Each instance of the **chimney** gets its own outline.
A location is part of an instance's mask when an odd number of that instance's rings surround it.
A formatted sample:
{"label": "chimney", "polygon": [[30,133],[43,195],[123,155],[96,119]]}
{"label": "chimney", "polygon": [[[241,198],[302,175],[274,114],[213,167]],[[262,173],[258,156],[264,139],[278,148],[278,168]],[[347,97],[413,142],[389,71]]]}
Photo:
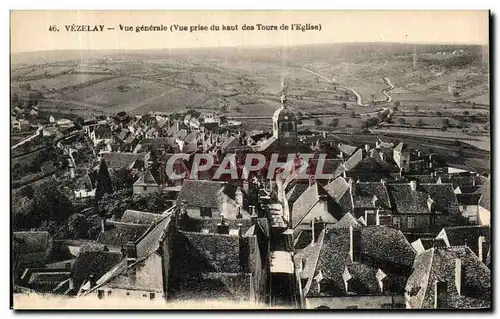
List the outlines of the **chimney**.
{"label": "chimney", "polygon": [[412,191],[416,191],[417,187],[417,182],[413,180],[409,182],[410,186],[410,187]]}
{"label": "chimney", "polygon": [[101,218],[100,222],[101,228],[101,233],[105,232],[105,218]]}
{"label": "chimney", "polygon": [[311,175],[309,177],[309,187],[313,186],[314,184],[314,177],[315,176]]}
{"label": "chimney", "polygon": [[365,144],[365,151],[368,153],[370,150],[370,145],[369,144]]}
{"label": "chimney", "polygon": [[316,217],[313,222],[313,242],[317,242],[319,236],[325,227],[325,224],[321,217],[320,216],[317,220]]}
{"label": "chimney", "polygon": [[327,133],[328,132],[324,131],[322,133],[323,138],[326,139],[327,137]]}
{"label": "chimney", "polygon": [[380,224],[380,209],[377,209],[375,214],[376,214],[375,218],[375,222],[378,227]]}
{"label": "chimney", "polygon": [[350,255],[352,262],[360,262],[361,260],[361,233],[360,229],[356,229],[351,225],[349,229],[350,233]]}
{"label": "chimney", "polygon": [[459,295],[462,295],[462,287],[463,271],[462,273],[463,267],[460,258],[456,258],[455,261],[455,284],[457,291]]}
{"label": "chimney", "polygon": [[438,309],[447,308],[447,297],[448,299],[447,282],[445,281],[436,281],[435,284],[435,301],[434,308]]}
{"label": "chimney", "polygon": [[386,159],[385,153],[381,152],[379,152],[380,159],[383,161],[387,160]]}
{"label": "chimney", "polygon": [[375,194],[372,199],[372,201],[373,207],[377,207],[378,202],[378,198]]}
{"label": "chimney", "polygon": [[221,215],[221,224],[220,222],[217,226],[217,230],[218,234],[229,234],[229,226],[222,213]]}
{"label": "chimney", "polygon": [[478,239],[478,258],[484,263],[487,257],[490,244],[489,246],[489,244],[486,240],[485,236],[480,236]]}
{"label": "chimney", "polygon": [[476,179],[477,178],[473,177],[472,182],[472,186],[474,186],[475,188],[476,184]]}
{"label": "chimney", "polygon": [[137,258],[137,254],[135,242],[130,240],[129,240],[126,245],[126,251],[127,261],[127,265],[129,266],[135,262]]}
{"label": "chimney", "polygon": [[235,200],[236,202],[240,207],[243,206],[243,193],[240,187],[238,185],[235,195]]}
{"label": "chimney", "polygon": [[379,148],[380,147],[380,143],[377,139],[376,144],[376,148]]}
{"label": "chimney", "polygon": [[96,279],[94,274],[93,273],[89,275],[89,283],[90,289],[93,289],[97,284]]}
{"label": "chimney", "polygon": [[385,179],[382,178],[380,181],[380,182],[384,187],[386,182]]}
{"label": "chimney", "polygon": [[258,216],[255,209],[255,206],[250,206],[249,209],[250,209],[252,225],[256,225]]}
{"label": "chimney", "polygon": [[242,228],[243,224],[242,223],[238,223],[237,226],[238,233],[238,237],[242,237],[243,235]]}
{"label": "chimney", "polygon": [[434,201],[430,196],[429,194],[427,201],[427,203],[429,211],[430,212],[432,213],[434,209],[434,205],[435,203]]}
{"label": "chimney", "polygon": [[237,219],[242,219],[241,206],[238,206],[237,209],[238,212],[236,216]]}

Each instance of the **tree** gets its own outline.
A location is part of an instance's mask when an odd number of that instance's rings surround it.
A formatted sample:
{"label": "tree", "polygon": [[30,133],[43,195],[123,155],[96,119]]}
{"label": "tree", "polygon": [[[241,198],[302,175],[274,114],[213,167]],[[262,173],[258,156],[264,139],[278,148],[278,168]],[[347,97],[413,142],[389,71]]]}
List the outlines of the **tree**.
{"label": "tree", "polygon": [[398,121],[401,125],[405,124],[406,122],[405,118],[399,118]]}
{"label": "tree", "polygon": [[357,116],[357,115],[353,110],[350,115],[352,118],[356,118]]}
{"label": "tree", "polygon": [[374,126],[378,124],[379,123],[379,119],[375,117],[372,117],[362,122],[361,127],[361,128],[366,129]]}
{"label": "tree", "polygon": [[439,111],[437,111],[436,114],[439,118],[440,117],[442,116],[442,113]]}
{"label": "tree", "polygon": [[337,118],[333,119],[332,120],[330,123],[330,126],[333,127],[337,127],[339,123],[339,119]]}
{"label": "tree", "polygon": [[346,109],[347,108],[347,104],[346,103],[342,103],[342,105],[341,105],[343,109]]}
{"label": "tree", "polygon": [[399,107],[401,105],[400,102],[401,101],[395,101],[394,104],[395,107]]}
{"label": "tree", "polygon": [[465,116],[469,116],[470,114],[470,112],[468,111],[464,111],[463,114]]}
{"label": "tree", "polygon": [[95,198],[97,203],[98,202],[102,199],[105,194],[108,194],[113,192],[113,188],[111,178],[108,169],[107,165],[104,159],[102,159],[99,168],[96,180],[97,184],[96,189],[96,193]]}
{"label": "tree", "polygon": [[242,111],[240,107],[238,105],[237,108],[236,106],[234,110],[239,113]]}
{"label": "tree", "polygon": [[414,106],[414,108],[413,108],[415,113],[418,113],[419,111],[419,107],[418,106]]}
{"label": "tree", "polygon": [[422,128],[425,124],[423,120],[421,119],[419,119],[416,124],[418,128]]}
{"label": "tree", "polygon": [[316,126],[320,126],[324,124],[323,123],[320,119],[315,119],[315,121],[314,121]]}
{"label": "tree", "polygon": [[450,127],[450,122],[448,118],[446,118],[442,120],[443,127],[447,127],[446,128]]}

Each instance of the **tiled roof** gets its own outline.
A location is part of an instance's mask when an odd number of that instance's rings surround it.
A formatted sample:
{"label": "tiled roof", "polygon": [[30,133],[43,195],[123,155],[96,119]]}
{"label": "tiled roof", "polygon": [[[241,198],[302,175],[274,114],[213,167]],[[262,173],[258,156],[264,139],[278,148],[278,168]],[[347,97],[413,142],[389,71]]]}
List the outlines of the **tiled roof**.
{"label": "tiled roof", "polygon": [[220,272],[231,273],[240,273],[242,269],[240,262],[240,237],[227,235],[213,234],[208,234],[178,231],[174,236],[174,241],[172,245],[172,265],[171,272],[177,276],[187,273]]}
{"label": "tiled roof", "polygon": [[118,170],[124,168],[128,168],[134,164],[138,160],[142,160],[147,153],[128,153],[108,152],[106,153],[102,153],[102,157],[106,162],[108,168],[116,169]]}
{"label": "tiled roof", "polygon": [[309,188],[309,184],[307,183],[296,183],[286,194],[285,196],[287,200],[290,207],[293,207],[293,205],[297,199],[301,196],[303,192]]}
{"label": "tiled roof", "polygon": [[170,296],[173,300],[188,300],[192,301],[209,300],[242,302],[250,300],[252,293],[252,280],[251,275],[242,273],[238,274],[233,273],[211,272],[212,273],[192,274],[185,274],[175,279],[175,283]]}
{"label": "tiled roof", "polygon": [[178,196],[177,203],[178,207],[185,199],[187,207],[203,207],[218,208],[217,195],[223,188],[225,184],[224,182],[211,181],[197,180],[184,180],[181,190]]}
{"label": "tiled roof", "polygon": [[412,192],[410,184],[399,183],[397,184],[387,184],[387,188],[396,213],[409,214],[425,214],[430,213],[428,203],[429,196],[434,201],[436,212],[442,213],[459,214],[458,203],[451,184],[417,184],[416,190]]}
{"label": "tiled roof", "polygon": [[[338,159],[325,159],[322,164],[323,165],[323,169],[320,173],[324,174],[333,175],[333,179],[341,175],[341,170],[342,160]],[[311,159],[310,162],[310,166],[315,170],[312,172],[316,172],[316,168],[319,164],[317,163],[319,163],[318,159]]]}
{"label": "tiled roof", "polygon": [[358,148],[354,146],[349,145],[340,143],[339,145],[338,143],[338,149],[342,152],[349,156],[351,156]]}
{"label": "tiled roof", "polygon": [[124,223],[137,224],[150,225],[157,222],[162,219],[166,217],[164,215],[147,212],[145,212],[133,210],[126,210],[122,216],[120,222]]}
{"label": "tiled roof", "polygon": [[353,205],[350,193],[350,185],[343,177],[339,177],[334,180],[325,186],[324,188],[328,193],[344,210],[346,212],[352,211]]}
{"label": "tiled roof", "polygon": [[49,233],[45,231],[24,231],[20,232],[13,232],[13,245],[16,253],[24,253],[45,252],[47,249],[51,238]]}
{"label": "tiled roof", "polygon": [[340,218],[342,211],[340,207],[328,194],[322,186],[317,183],[312,184],[314,185],[308,187],[299,197],[293,204],[292,213],[292,227],[294,228],[301,223],[301,222],[305,217],[318,202],[322,201],[327,203],[328,214],[329,212],[335,218]]}
{"label": "tiled roof", "polygon": [[346,213],[338,222],[328,227],[331,228],[348,228],[352,226],[353,227],[362,227],[363,225],[350,213]]}
{"label": "tiled roof", "polygon": [[478,205],[479,202],[482,195],[480,194],[458,194],[456,195],[458,203],[461,205]]}
{"label": "tiled roof", "polygon": [[436,183],[438,178],[430,175],[407,175],[402,178],[402,181],[408,181],[406,182],[415,181],[418,183]]}
{"label": "tiled roof", "polygon": [[[209,233],[213,234],[217,234],[217,226],[220,222],[220,219],[210,218],[196,218],[190,217],[186,218],[182,218],[182,230],[189,232],[196,232],[200,233],[204,230],[208,230]],[[245,233],[252,225],[252,221],[249,219],[225,219],[225,220],[229,227],[229,229],[236,229],[239,223],[241,223],[242,232]]]}
{"label": "tiled roof", "polygon": [[[468,247],[453,247],[451,248],[432,248],[419,255],[416,259],[413,266],[414,270],[408,280],[406,287],[406,292],[408,295],[408,302],[411,308],[418,308],[429,309],[434,308],[435,296],[435,281],[445,282],[447,288],[445,308],[465,309],[482,308],[487,308],[491,307],[491,276],[490,271],[472,252]],[[459,295],[456,286],[456,277],[455,275],[456,259],[460,259],[461,269],[462,291]]]}
{"label": "tiled roof", "polygon": [[404,290],[404,279],[408,275],[415,256],[415,252],[402,233],[392,228],[381,226],[360,227],[361,237],[360,247],[362,256],[361,262],[352,262],[350,255],[350,228],[330,228],[325,231],[323,240],[318,242],[320,248],[315,260],[315,254],[311,253],[304,268],[304,272],[309,274],[307,278],[312,278],[311,266],[315,269],[314,274],[321,272],[324,282],[330,284],[320,293],[312,288],[310,279],[305,290],[307,296],[321,295],[336,296],[346,295],[342,274],[346,268],[355,279],[362,287],[357,287],[359,293],[382,294],[376,285],[375,276],[379,268],[390,278],[392,292]]}
{"label": "tiled roof", "polygon": [[[373,207],[373,196],[377,196],[377,205],[386,208],[391,208],[389,197],[385,183],[381,182],[360,182],[358,183],[353,183],[353,198],[356,206],[363,207]],[[365,203],[361,200],[364,198],[368,199],[368,206],[361,206],[356,204],[358,202]]]}
{"label": "tiled roof", "polygon": [[491,210],[490,204],[491,206],[490,197],[490,181],[488,181],[481,187],[475,192],[482,194],[482,195],[479,201],[479,206],[480,206],[488,210],[488,211],[492,211]]}
{"label": "tiled roof", "polygon": [[225,140],[221,145],[220,148],[221,146],[222,151],[226,151],[230,148],[237,147],[239,146],[239,142],[238,138],[234,137],[235,136],[231,136]]}
{"label": "tiled roof", "polygon": [[460,226],[458,227],[445,227],[444,230],[446,235],[447,241],[450,246],[458,246],[465,245],[469,246],[472,251],[478,256],[478,240],[480,236],[485,236],[486,241],[489,242],[491,235],[490,233],[491,231],[489,226]]}
{"label": "tiled roof", "polygon": [[108,229],[99,235],[97,242],[103,244],[107,245],[111,247],[122,247],[122,245],[126,245],[127,241],[135,241],[145,233],[151,225],[128,224],[122,223],[114,223],[112,228]]}
{"label": "tiled roof", "polygon": [[76,288],[79,288],[89,277],[92,273],[97,280],[121,261],[123,257],[121,252],[99,251],[90,251],[88,252],[80,252],[76,259],[72,268],[70,276],[74,281]]}
{"label": "tiled roof", "polygon": [[435,247],[446,247],[446,245],[445,241],[441,239],[427,238],[422,238],[420,240],[425,250]]}

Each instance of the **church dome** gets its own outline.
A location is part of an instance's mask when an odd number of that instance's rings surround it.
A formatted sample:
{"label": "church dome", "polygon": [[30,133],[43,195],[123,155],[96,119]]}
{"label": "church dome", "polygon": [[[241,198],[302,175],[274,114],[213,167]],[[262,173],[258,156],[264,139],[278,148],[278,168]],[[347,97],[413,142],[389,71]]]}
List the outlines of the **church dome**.
{"label": "church dome", "polygon": [[274,112],[273,117],[272,116],[273,121],[296,121],[296,115],[290,109],[282,107]]}

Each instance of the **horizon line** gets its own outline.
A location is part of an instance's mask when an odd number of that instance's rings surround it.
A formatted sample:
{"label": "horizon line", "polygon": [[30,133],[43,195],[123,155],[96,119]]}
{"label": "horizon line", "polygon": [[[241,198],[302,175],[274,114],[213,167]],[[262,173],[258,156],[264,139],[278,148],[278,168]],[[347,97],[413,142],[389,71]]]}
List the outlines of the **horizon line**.
{"label": "horizon line", "polygon": [[120,52],[118,51],[127,52],[150,51],[173,50],[179,50],[188,49],[192,50],[207,49],[217,49],[221,48],[228,49],[268,49],[287,48],[311,46],[345,44],[388,44],[411,45],[443,45],[458,46],[462,45],[471,46],[485,46],[489,47],[489,43],[483,44],[479,43],[461,42],[409,42],[387,41],[345,41],[343,42],[335,42],[313,43],[307,44],[285,45],[247,45],[239,46],[223,45],[219,46],[183,47],[167,48],[169,47],[161,48],[144,48],[136,49],[132,48],[128,49],[76,49],[78,48],[37,50],[29,51],[10,51],[10,55],[17,54],[50,52],[67,51],[103,51]]}

